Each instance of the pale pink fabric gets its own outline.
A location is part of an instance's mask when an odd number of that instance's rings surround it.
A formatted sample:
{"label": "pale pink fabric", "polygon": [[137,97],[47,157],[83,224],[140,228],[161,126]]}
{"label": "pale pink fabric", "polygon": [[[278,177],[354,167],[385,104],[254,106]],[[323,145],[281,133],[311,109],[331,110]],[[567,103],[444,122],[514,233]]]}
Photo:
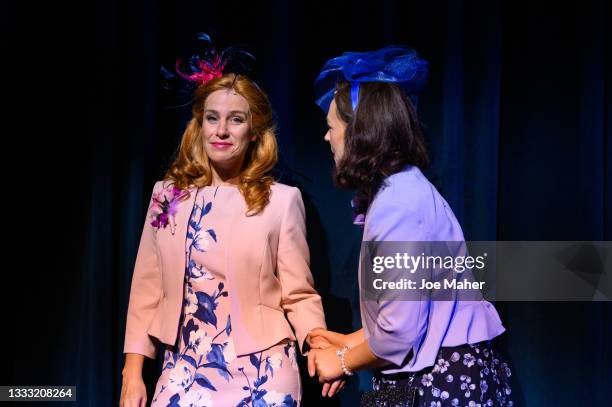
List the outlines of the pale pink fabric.
{"label": "pale pink fabric", "polygon": [[232,406],[245,405],[287,406],[300,405],[301,389],[295,342],[287,341],[255,353],[237,357],[234,344],[235,339],[234,326],[230,305],[234,299],[234,293],[227,286],[228,276],[224,274],[228,270],[225,266],[228,250],[226,246],[231,229],[226,219],[232,216],[233,207],[232,201],[243,199],[237,188],[213,187],[204,187],[199,189],[191,219],[185,246],[187,266],[184,289],[185,300],[183,305],[178,347],[166,347],[162,372],[157,383],[151,407],[174,405],[183,406]]}
{"label": "pale pink fabric", "polygon": [[[306,238],[304,207],[299,189],[276,183],[272,187],[270,202],[261,214],[246,217],[247,206],[244,200],[233,200],[231,214],[226,221],[229,232],[225,262],[228,289],[234,294],[230,311],[233,323],[236,354],[240,356],[266,349],[286,339],[297,340],[301,349],[308,332],[314,328],[326,326],[320,297],[315,290],[309,266],[309,254]],[[178,205],[174,230],[169,226],[158,229],[151,225],[152,218],[147,212],[134,270],[127,317],[124,353],[137,353],[152,358],[156,355],[156,341],[171,345],[176,345],[183,298],[183,281],[185,269],[185,243],[188,220],[194,205],[197,188],[191,186],[189,197]],[[168,181],[157,181],[152,193],[159,193],[170,186]]]}

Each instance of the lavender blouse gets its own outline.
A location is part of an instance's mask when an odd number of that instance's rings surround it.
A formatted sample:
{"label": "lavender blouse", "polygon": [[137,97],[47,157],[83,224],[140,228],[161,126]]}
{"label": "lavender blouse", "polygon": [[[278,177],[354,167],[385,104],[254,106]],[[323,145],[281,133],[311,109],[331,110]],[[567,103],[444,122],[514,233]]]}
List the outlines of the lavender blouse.
{"label": "lavender blouse", "polygon": [[[381,371],[386,374],[419,370],[433,365],[440,347],[450,347],[493,339],[505,331],[498,314],[493,305],[485,300],[473,301],[380,301],[368,300],[360,289],[361,297],[360,303],[362,323],[366,339],[372,352],[378,357],[392,363]],[[364,227],[363,241],[464,241],[462,229],[448,204],[417,167],[409,166],[402,171],[386,178],[385,182],[375,197],[367,212]]]}

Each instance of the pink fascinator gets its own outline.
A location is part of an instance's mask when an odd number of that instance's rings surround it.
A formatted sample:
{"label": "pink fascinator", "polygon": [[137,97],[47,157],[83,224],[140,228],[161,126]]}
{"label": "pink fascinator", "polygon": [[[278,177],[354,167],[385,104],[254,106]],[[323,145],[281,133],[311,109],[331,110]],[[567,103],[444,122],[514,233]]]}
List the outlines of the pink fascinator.
{"label": "pink fascinator", "polygon": [[[233,73],[245,75],[250,74],[256,58],[249,52],[239,47],[231,47],[225,48],[222,52],[218,52],[212,44],[210,36],[205,33],[199,33],[197,39],[204,44],[200,53],[193,55],[187,60],[180,59],[175,62],[175,69],[180,77],[198,86],[199,86],[213,79],[221,77],[225,73]],[[167,81],[174,79],[174,75],[162,66],[162,74]]]}

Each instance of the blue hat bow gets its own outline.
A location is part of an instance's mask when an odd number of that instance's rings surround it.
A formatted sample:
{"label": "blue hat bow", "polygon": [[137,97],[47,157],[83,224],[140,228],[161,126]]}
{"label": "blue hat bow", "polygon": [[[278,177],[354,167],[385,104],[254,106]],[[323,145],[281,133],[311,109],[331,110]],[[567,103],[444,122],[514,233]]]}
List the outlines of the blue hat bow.
{"label": "blue hat bow", "polygon": [[359,86],[360,82],[378,82],[397,83],[406,93],[416,106],[417,97],[424,87],[428,77],[428,63],[417,55],[416,50],[400,45],[391,45],[376,51],[364,52],[347,52],[340,56],[328,60],[315,81],[316,104],[327,112],[333,99],[336,83],[341,80],[351,83],[351,96],[353,111],[357,106],[358,102]]}

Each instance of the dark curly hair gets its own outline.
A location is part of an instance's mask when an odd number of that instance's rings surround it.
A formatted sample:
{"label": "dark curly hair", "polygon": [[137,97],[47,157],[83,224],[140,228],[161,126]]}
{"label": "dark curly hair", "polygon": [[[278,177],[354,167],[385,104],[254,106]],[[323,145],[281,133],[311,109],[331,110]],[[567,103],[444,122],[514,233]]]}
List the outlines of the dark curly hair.
{"label": "dark curly hair", "polygon": [[367,82],[360,84],[359,101],[355,112],[353,112],[350,97],[350,84],[346,82],[339,82],[336,87],[335,100],[339,118],[346,123],[344,154],[336,168],[334,177],[337,185],[342,188],[358,190],[361,196],[369,203],[381,186],[385,178],[404,169],[406,165],[413,165],[425,170],[429,162],[425,141],[414,106],[406,94],[395,83]]}

